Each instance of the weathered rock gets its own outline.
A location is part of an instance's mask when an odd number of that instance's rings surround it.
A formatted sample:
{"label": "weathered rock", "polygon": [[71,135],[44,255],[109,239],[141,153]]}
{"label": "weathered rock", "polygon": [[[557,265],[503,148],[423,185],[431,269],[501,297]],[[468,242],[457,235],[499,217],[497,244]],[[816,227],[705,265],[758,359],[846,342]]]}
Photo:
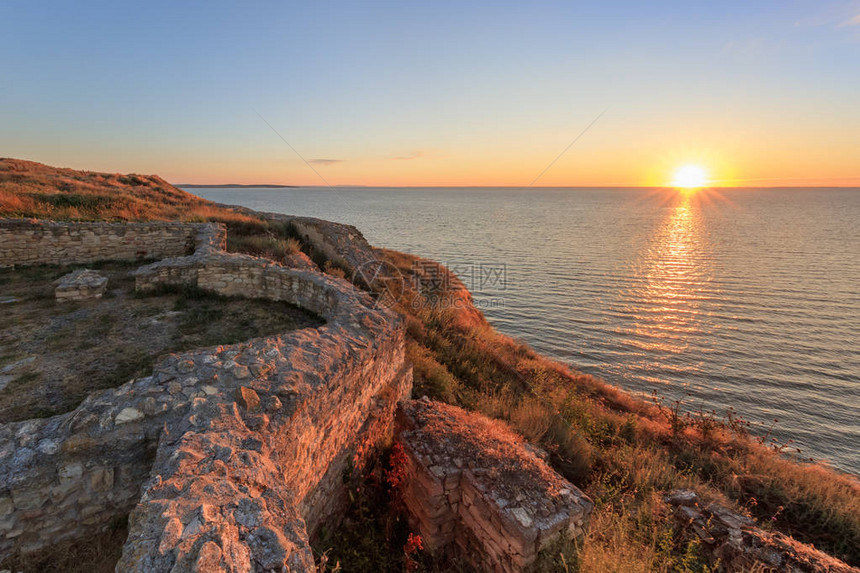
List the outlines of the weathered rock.
{"label": "weathered rock", "polygon": [[698,504],[699,499],[697,494],[691,490],[679,489],[681,490],[676,490],[666,495],[664,500],[671,505],[678,506],[694,506]]}
{"label": "weathered rock", "polygon": [[239,404],[248,411],[254,411],[258,409],[260,405],[260,399],[257,393],[251,389],[243,386],[238,388],[234,393],[234,397]]}
{"label": "weathered rock", "polygon": [[283,257],[283,264],[288,267],[302,270],[315,271],[319,271],[318,267],[304,252],[297,252],[299,253],[288,254]]}
{"label": "weathered rock", "polygon": [[144,415],[139,409],[127,407],[122,409],[117,415],[115,419],[115,424],[122,424],[138,420],[144,417]]}
{"label": "weathered rock", "polygon": [[10,363],[0,368],[0,374],[6,374],[14,371],[30,364],[34,362],[36,358],[35,356],[29,356]]}
{"label": "weathered rock", "polygon": [[[314,256],[331,261],[347,268],[352,271],[379,261],[373,248],[355,226],[315,218],[276,213],[258,212],[239,206],[224,206],[230,208],[290,225],[295,233],[299,235],[303,243],[313,251]],[[300,253],[298,261],[293,255],[288,261],[287,265],[304,270],[317,270],[317,266]]]}

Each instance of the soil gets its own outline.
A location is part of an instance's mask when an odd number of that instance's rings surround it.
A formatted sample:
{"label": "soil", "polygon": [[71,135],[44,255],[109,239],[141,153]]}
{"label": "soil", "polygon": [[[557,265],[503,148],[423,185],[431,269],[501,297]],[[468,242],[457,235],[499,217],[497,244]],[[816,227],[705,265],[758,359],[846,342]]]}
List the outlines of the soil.
{"label": "soil", "polygon": [[121,385],[131,379],[147,375],[158,356],[166,353],[233,343],[302,328],[316,328],[323,324],[323,320],[305,310],[283,302],[221,297],[191,290],[142,295],[134,291],[134,279],[129,275],[140,263],[104,263],[87,266],[108,277],[107,290],[102,298],[83,302],[56,302],[53,293],[55,280],[79,267],[39,266],[0,270],[0,423],[51,416],[72,410],[92,391]]}

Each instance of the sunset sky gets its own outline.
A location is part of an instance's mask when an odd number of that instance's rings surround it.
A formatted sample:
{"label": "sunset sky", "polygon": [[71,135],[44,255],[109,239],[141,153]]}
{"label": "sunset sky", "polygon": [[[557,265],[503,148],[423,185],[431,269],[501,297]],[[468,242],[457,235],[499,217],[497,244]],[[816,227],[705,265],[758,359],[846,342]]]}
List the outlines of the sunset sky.
{"label": "sunset sky", "polygon": [[331,185],[529,185],[602,111],[606,113],[538,180],[537,185],[665,185],[681,164],[703,165],[716,185],[860,185],[860,2],[790,1],[527,3],[299,2],[44,2],[5,0],[0,7],[0,155],[82,169],[159,174],[174,183],[273,183],[321,186],[322,180],[268,127],[269,122]]}

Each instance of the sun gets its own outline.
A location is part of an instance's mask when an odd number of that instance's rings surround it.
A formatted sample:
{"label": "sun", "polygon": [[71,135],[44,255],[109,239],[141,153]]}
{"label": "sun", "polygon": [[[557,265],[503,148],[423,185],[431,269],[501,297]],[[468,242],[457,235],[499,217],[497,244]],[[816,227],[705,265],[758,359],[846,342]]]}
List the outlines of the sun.
{"label": "sun", "polygon": [[708,182],[708,175],[706,170],[701,166],[692,164],[688,164],[680,167],[675,171],[672,186],[677,188],[690,189],[700,188],[706,186]]}

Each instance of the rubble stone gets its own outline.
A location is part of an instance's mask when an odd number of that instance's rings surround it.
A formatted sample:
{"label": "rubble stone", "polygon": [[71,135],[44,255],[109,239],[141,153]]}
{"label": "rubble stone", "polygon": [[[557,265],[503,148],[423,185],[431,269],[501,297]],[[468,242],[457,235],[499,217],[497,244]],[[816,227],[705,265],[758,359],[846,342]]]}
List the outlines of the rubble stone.
{"label": "rubble stone", "polygon": [[234,394],[236,401],[244,408],[248,411],[253,411],[259,408],[260,400],[258,394],[251,389],[243,386],[237,389]]}
{"label": "rubble stone", "polygon": [[787,571],[793,573],[860,573],[860,570],[779,532],[766,531],[760,528],[753,519],[717,503],[703,504],[695,493],[689,490],[677,490],[665,495],[664,500],[671,505],[676,506],[675,515],[680,524],[689,529],[703,542],[714,562],[719,561],[722,568],[733,571],[766,570]]}

